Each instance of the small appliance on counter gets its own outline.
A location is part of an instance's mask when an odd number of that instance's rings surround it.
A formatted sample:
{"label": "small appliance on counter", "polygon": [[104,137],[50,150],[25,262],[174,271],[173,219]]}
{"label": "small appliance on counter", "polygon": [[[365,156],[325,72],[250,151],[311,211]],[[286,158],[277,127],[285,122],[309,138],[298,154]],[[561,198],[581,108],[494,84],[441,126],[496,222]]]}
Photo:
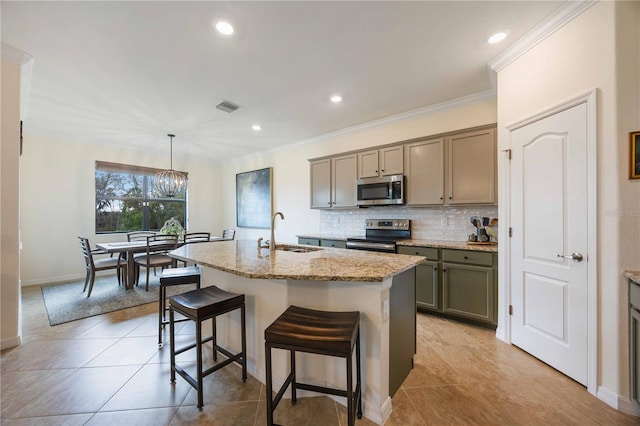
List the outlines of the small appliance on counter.
{"label": "small appliance on counter", "polygon": [[497,233],[493,227],[497,225],[499,219],[495,218],[472,216],[469,221],[476,227],[476,234],[469,234],[468,239],[468,244],[485,244],[490,245],[497,244]]}
{"label": "small appliance on counter", "polygon": [[351,237],[347,238],[346,249],[352,249],[396,253],[396,242],[402,240],[411,238],[410,219],[367,219],[365,223],[365,237]]}

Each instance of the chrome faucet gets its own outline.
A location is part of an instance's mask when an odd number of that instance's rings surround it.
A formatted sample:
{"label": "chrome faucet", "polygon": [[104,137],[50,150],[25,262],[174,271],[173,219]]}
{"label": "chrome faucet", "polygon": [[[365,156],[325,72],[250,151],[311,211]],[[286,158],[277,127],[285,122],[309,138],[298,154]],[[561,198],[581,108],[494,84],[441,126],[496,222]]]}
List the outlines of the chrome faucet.
{"label": "chrome faucet", "polygon": [[280,216],[283,221],[284,219],[284,214],[280,212],[276,212],[273,216],[271,222],[271,234],[269,244],[270,251],[275,251],[276,247],[274,231],[275,224],[275,220],[278,215]]}

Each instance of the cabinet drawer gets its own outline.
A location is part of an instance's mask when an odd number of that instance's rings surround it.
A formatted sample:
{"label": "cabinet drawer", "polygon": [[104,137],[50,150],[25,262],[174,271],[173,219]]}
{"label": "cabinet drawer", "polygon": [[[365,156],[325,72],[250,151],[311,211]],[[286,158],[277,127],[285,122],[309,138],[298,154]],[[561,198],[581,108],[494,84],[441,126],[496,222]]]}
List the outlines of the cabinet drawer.
{"label": "cabinet drawer", "polygon": [[444,249],[442,252],[444,261],[469,264],[473,264],[491,266],[493,265],[493,257],[492,253],[466,250],[453,250]]}
{"label": "cabinet drawer", "polygon": [[299,237],[298,240],[298,244],[309,245],[315,246],[319,246],[320,245],[320,241],[319,239],[307,238]]}
{"label": "cabinet drawer", "polygon": [[403,246],[398,246],[397,251],[398,254],[403,254],[412,255],[423,256],[427,258],[427,260],[434,261],[438,261],[438,249],[432,248],[423,247]]}
{"label": "cabinet drawer", "polygon": [[346,248],[346,243],[345,241],[337,240],[326,240],[322,239],[324,240],[320,240],[320,245],[326,247],[342,248]]}
{"label": "cabinet drawer", "polygon": [[634,306],[634,308],[640,311],[640,285],[637,284],[633,282],[629,281],[629,303]]}

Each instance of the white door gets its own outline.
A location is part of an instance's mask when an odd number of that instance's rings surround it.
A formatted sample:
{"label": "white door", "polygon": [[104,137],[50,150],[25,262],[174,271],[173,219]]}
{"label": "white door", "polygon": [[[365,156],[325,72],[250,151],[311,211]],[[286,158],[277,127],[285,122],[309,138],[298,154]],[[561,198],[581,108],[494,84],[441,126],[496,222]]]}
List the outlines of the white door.
{"label": "white door", "polygon": [[511,318],[511,339],[514,344],[586,386],[588,374],[588,345],[587,225],[587,106],[583,103],[512,131],[511,194],[511,217],[513,233],[511,247],[511,302],[513,310]]}

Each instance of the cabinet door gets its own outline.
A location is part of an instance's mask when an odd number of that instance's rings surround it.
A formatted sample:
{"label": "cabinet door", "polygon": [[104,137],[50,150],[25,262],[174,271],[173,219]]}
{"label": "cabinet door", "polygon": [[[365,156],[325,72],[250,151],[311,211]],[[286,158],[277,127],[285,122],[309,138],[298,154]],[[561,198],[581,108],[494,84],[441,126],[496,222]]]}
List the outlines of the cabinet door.
{"label": "cabinet door", "polygon": [[378,154],[378,150],[369,151],[358,153],[358,178],[378,177],[378,167],[379,163]]}
{"label": "cabinet door", "polygon": [[629,314],[629,363],[630,369],[630,398],[637,408],[640,409],[640,393],[639,389],[640,385],[640,312],[630,307]]}
{"label": "cabinet door", "polygon": [[425,141],[409,144],[405,146],[405,169],[406,181],[405,196],[407,205],[440,205],[444,203],[444,198],[443,194],[444,186],[444,139],[437,139],[435,140]]}
{"label": "cabinet door", "polygon": [[448,142],[448,204],[488,204],[496,202],[496,146],[495,129],[478,131],[457,135],[450,138]]}
{"label": "cabinet door", "polygon": [[396,146],[394,147],[385,148],[379,150],[380,175],[384,176],[400,174],[404,174],[404,163],[403,146]]}
{"label": "cabinet door", "polygon": [[440,311],[438,304],[438,266],[437,262],[428,261],[422,264],[421,264],[416,267],[416,293],[417,305],[422,308],[431,310]]}
{"label": "cabinet door", "polygon": [[493,269],[489,267],[471,266],[459,264],[443,263],[443,312],[480,321],[496,324],[494,300],[495,288]]}
{"label": "cabinet door", "polygon": [[320,240],[320,246],[327,247],[342,248],[346,248],[346,243],[345,241],[337,240],[331,240],[324,239]]}
{"label": "cabinet door", "polygon": [[332,208],[345,207],[356,207],[357,159],[356,154],[332,158],[333,195]]}
{"label": "cabinet door", "polygon": [[313,162],[310,165],[310,208],[322,209],[331,207],[331,196],[330,192],[331,186],[331,161],[327,159]]}

